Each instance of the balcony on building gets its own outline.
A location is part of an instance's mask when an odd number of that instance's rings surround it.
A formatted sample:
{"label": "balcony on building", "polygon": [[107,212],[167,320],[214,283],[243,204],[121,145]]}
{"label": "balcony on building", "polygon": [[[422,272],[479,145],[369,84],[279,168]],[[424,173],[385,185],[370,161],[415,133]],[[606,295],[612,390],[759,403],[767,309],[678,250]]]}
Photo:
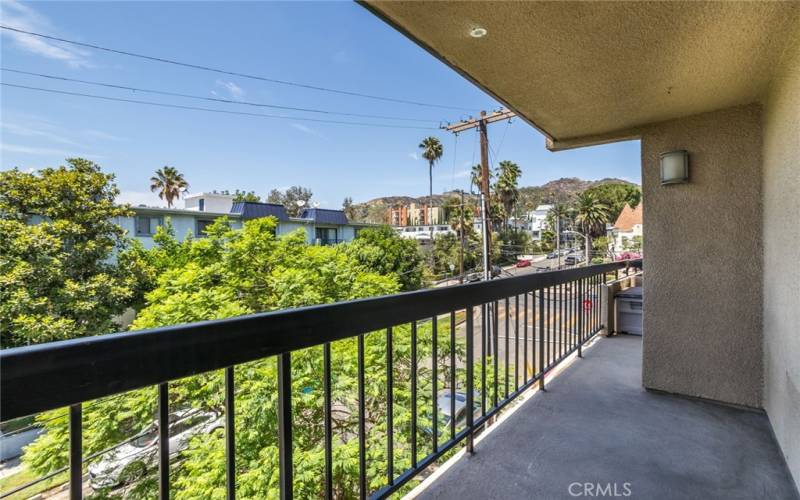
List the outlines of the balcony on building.
{"label": "balcony on building", "polygon": [[[293,401],[308,395],[292,385],[292,353],[312,347],[328,350],[333,342],[358,339],[358,383],[349,398],[363,402],[365,379],[364,340],[378,334],[389,343],[400,327],[440,329],[430,340],[463,345],[463,358],[443,356],[441,365],[411,355],[411,366],[401,366],[390,349],[377,362],[384,375],[386,403],[368,412],[392,411],[394,370],[427,371],[437,403],[408,422],[382,421],[386,462],[374,462],[363,435],[371,430],[362,423],[357,434],[358,465],[349,498],[384,498],[400,492],[422,498],[565,498],[607,496],[654,499],[690,498],[797,499],[800,476],[800,223],[800,2],[749,3],[679,2],[390,2],[366,0],[361,5],[503,103],[544,135],[552,153],[622,140],[642,141],[643,261],[616,262],[382,297],[6,350],[0,353],[2,421],[57,408],[71,408],[71,498],[83,496],[80,412],[85,402],[144,387],[159,387],[159,401],[166,402],[168,382],[199,373],[225,371],[226,394],[233,394],[233,366],[268,358],[278,359],[279,496],[290,499],[303,465],[293,460]],[[614,291],[636,280],[643,288],[643,336],[614,331]],[[659,155],[685,149],[690,157],[688,183],[662,185]],[[319,497],[333,498],[336,468],[327,431],[320,444],[326,466],[319,476]],[[236,490],[235,442],[226,433],[226,487],[229,499]],[[463,395],[464,419],[438,419],[457,407],[438,404],[449,389]],[[324,428],[331,426],[330,359],[327,355],[318,375],[326,382]],[[414,443],[394,442],[392,428],[413,424]],[[169,497],[169,464],[158,469],[161,498]],[[410,446],[417,451],[408,464],[390,459]],[[226,425],[236,425],[235,407],[224,397]],[[448,378],[458,367],[466,372],[463,381]],[[368,414],[360,404],[359,423]]]}

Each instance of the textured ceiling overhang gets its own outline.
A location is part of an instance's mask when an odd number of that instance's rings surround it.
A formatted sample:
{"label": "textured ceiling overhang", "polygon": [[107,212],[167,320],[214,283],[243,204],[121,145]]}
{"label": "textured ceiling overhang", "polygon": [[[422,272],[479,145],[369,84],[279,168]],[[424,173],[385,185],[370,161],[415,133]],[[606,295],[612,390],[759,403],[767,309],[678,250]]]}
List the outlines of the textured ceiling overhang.
{"label": "textured ceiling overhang", "polygon": [[[601,137],[647,124],[761,100],[786,50],[800,33],[800,2],[507,2],[381,1],[365,0],[363,5],[512,109],[554,141],[580,143],[580,138]],[[487,28],[488,34],[482,38],[472,38],[469,31],[475,27]]]}

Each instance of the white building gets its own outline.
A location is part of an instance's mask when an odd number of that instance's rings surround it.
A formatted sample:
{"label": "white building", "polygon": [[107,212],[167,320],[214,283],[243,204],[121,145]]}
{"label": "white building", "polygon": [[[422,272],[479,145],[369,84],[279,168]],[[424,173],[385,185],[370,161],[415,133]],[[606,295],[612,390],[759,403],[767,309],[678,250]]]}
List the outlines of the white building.
{"label": "white building", "polygon": [[[232,227],[236,229],[241,228],[246,220],[270,216],[275,217],[278,222],[276,234],[281,235],[303,228],[308,244],[328,245],[352,241],[357,235],[360,229],[374,225],[348,221],[343,211],[317,208],[304,209],[299,217],[289,217],[283,205],[267,203],[241,202],[232,203],[226,211],[210,211],[204,202],[195,204],[196,208],[181,209],[157,207],[132,207],[134,215],[130,217],[120,217],[116,221],[128,234],[141,242],[145,248],[152,248],[155,244],[153,238],[158,227],[164,225],[168,219],[173,227],[175,236],[180,242],[189,237],[200,238],[205,236],[205,228],[221,217],[227,217]],[[201,195],[196,195],[196,201],[202,200]],[[221,203],[220,198],[216,198],[214,202]],[[203,210],[198,209],[203,204]]]}
{"label": "white building", "polygon": [[532,239],[538,241],[542,239],[542,233],[546,230],[550,229],[549,225],[547,222],[547,217],[550,211],[553,207],[553,205],[543,204],[536,207],[536,209],[527,213],[528,221],[526,229],[531,232]]}
{"label": "white building", "polygon": [[627,203],[623,208],[613,226],[612,233],[614,240],[614,252],[620,252],[625,250],[633,244],[635,236],[641,238],[643,234],[643,205],[640,201],[636,208],[631,208]]}
{"label": "white building", "polygon": [[455,231],[448,225],[439,224],[441,225],[425,225],[403,226],[396,226],[392,228],[403,238],[414,239],[425,244],[430,243],[431,231],[433,231],[434,238],[440,235],[450,233],[455,234]]}
{"label": "white building", "polygon": [[184,197],[184,205],[186,210],[192,210],[204,212],[221,213],[230,213],[233,205],[234,196],[215,192],[210,193],[205,193],[189,194]]}

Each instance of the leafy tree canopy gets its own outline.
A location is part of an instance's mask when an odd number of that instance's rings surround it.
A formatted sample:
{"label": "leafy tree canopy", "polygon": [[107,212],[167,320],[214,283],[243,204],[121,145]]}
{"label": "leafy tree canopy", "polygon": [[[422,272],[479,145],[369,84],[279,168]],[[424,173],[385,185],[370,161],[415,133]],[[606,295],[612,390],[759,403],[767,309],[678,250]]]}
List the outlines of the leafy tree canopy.
{"label": "leafy tree canopy", "polygon": [[[271,203],[282,204],[286,209],[288,215],[292,217],[298,216],[304,208],[307,208],[313,195],[310,189],[300,186],[293,186],[282,192],[276,189],[272,189],[268,195],[267,202]],[[302,207],[299,203],[297,202],[302,202]]]}
{"label": "leafy tree canopy", "polygon": [[345,246],[347,253],[366,267],[384,275],[392,275],[396,277],[403,291],[419,289],[423,283],[423,257],[416,241],[403,238],[388,226],[379,227],[362,229],[352,243]]}
{"label": "leafy tree canopy", "polygon": [[632,184],[618,183],[601,184],[588,188],[584,193],[595,198],[601,203],[608,207],[608,218],[610,222],[614,222],[627,202],[633,209],[641,202],[641,189],[637,186]]}
{"label": "leafy tree canopy", "polygon": [[116,218],[131,215],[130,207],[115,205],[115,197],[119,194],[113,175],[103,173],[99,166],[87,160],[72,157],[65,166],[44,169],[36,173],[28,173],[15,169],[0,173],[0,302],[0,341],[4,348],[110,332],[118,329],[111,319],[137,299],[139,269],[134,260],[121,266],[112,259],[114,252],[128,246],[124,230],[114,222]]}
{"label": "leafy tree canopy", "polygon": [[233,195],[233,202],[251,202],[260,203],[262,198],[253,191],[241,191],[237,189]]}

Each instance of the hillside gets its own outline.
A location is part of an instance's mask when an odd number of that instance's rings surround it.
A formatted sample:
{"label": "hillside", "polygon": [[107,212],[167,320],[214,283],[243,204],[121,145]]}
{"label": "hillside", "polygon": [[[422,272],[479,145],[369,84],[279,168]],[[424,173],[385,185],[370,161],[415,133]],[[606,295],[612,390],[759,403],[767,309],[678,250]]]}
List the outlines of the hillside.
{"label": "hillside", "polygon": [[[577,178],[562,178],[545,183],[540,186],[532,186],[520,187],[520,206],[525,210],[533,210],[538,204],[564,203],[571,202],[584,190],[597,185],[606,184],[635,184],[625,180],[614,178],[606,178],[598,180],[584,180]],[[375,223],[388,223],[387,216],[387,209],[393,206],[415,202],[419,203],[427,202],[428,196],[414,197],[398,195],[377,198],[353,205],[354,220]],[[448,198],[458,196],[457,191],[433,195],[434,204],[438,205]],[[476,200],[477,196],[466,195]]]}

